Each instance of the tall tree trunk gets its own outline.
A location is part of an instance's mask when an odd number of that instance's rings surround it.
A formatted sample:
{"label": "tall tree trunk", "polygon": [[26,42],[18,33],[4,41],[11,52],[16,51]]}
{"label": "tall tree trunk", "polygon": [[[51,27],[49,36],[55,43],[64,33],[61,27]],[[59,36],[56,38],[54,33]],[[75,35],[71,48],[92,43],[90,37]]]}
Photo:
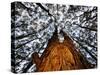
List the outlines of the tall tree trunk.
{"label": "tall tree trunk", "polygon": [[64,40],[61,44],[59,41],[56,30],[55,33],[54,33],[52,38],[50,39],[47,47],[40,58],[39,58],[37,53],[33,53],[33,63],[37,64],[36,65],[37,71],[53,71],[66,70],[81,69],[88,68],[90,67],[90,63],[89,65],[86,60],[84,60],[83,56],[78,53],[74,45],[72,40],[63,32],[62,32],[64,36]]}

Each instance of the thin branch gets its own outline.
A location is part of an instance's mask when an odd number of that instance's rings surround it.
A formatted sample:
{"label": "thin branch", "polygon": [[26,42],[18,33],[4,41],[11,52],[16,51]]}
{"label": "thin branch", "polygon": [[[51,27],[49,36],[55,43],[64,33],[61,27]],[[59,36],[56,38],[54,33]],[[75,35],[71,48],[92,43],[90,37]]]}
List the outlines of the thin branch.
{"label": "thin branch", "polygon": [[29,11],[31,8],[26,7],[22,2],[17,2],[18,6],[20,6],[24,9],[25,9]]}
{"label": "thin branch", "polygon": [[23,44],[17,46],[15,49],[17,49],[21,47],[34,40],[34,39],[31,40]]}
{"label": "thin branch", "polygon": [[97,31],[97,29],[91,28],[80,26],[79,27],[91,30],[92,31]]}
{"label": "thin branch", "polygon": [[87,29],[93,31],[97,31],[97,29],[85,27],[77,24],[73,24],[76,25],[82,28]]}
{"label": "thin branch", "polygon": [[78,44],[86,50],[86,52],[88,52],[91,57],[97,61],[97,58],[86,48],[88,47],[84,47],[79,41],[75,40]]}
{"label": "thin branch", "polygon": [[34,62],[30,61],[25,69],[23,69],[23,73],[26,73],[33,64],[33,63]]}
{"label": "thin branch", "polygon": [[53,15],[49,13],[49,10],[42,6],[43,5],[39,3],[35,3],[40,7],[42,8],[40,9],[42,9],[48,13],[48,15],[52,16]]}
{"label": "thin branch", "polygon": [[92,45],[88,42],[86,40],[82,40],[77,37],[75,38],[80,41],[85,42],[86,45],[87,43],[90,47],[97,48],[96,46]]}
{"label": "thin branch", "polygon": [[15,37],[15,40],[21,39],[26,37],[33,36],[34,36],[34,34],[35,32],[31,33],[30,33],[26,35],[22,35],[17,37]]}

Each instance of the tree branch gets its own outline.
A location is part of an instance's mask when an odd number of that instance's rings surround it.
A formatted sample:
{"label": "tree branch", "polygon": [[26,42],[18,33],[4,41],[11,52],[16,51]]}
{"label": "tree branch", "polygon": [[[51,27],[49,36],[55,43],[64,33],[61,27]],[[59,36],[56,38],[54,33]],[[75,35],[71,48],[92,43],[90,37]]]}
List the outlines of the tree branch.
{"label": "tree branch", "polygon": [[26,73],[33,64],[33,63],[34,62],[30,61],[25,69],[23,69],[23,73]]}
{"label": "tree branch", "polygon": [[48,13],[48,15],[52,16],[53,15],[49,13],[49,9],[48,11],[45,7],[41,6],[43,5],[39,3],[35,3],[40,7],[42,8],[40,9],[42,9]]}
{"label": "tree branch", "polygon": [[78,44],[86,50],[86,52],[88,52],[91,57],[97,61],[97,58],[86,48],[88,47],[84,47],[79,41],[75,40]]}
{"label": "tree branch", "polygon": [[34,39],[31,40],[23,44],[18,45],[15,49],[17,49],[21,47],[30,42],[34,40]]}
{"label": "tree branch", "polygon": [[22,35],[14,38],[16,39],[14,40],[22,39],[23,38],[31,36],[29,35],[34,36],[34,34],[35,32],[32,33],[30,33],[26,35]]}
{"label": "tree branch", "polygon": [[84,44],[88,44],[90,47],[97,48],[96,46],[92,45],[85,40],[81,40],[80,38],[76,37],[77,40],[78,38],[78,40],[86,43]]}
{"label": "tree branch", "polygon": [[77,24],[73,24],[76,25],[82,28],[87,29],[93,31],[97,31],[97,29],[85,27]]}

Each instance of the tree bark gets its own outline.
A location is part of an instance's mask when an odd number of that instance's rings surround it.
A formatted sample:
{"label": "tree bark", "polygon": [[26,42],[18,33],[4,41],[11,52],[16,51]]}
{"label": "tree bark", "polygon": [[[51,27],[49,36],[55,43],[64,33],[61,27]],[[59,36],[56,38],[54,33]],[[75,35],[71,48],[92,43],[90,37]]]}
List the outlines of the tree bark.
{"label": "tree bark", "polygon": [[45,71],[53,71],[66,70],[81,69],[90,68],[90,64],[85,60],[84,59],[80,53],[78,53],[71,39],[63,32],[62,32],[64,35],[64,39],[63,43],[60,43],[57,35],[57,32],[56,32],[52,35],[54,36],[50,39],[47,47],[40,58],[39,58],[37,53],[33,53],[32,60],[33,58],[33,63],[37,64],[36,65],[37,71],[41,72],[42,70],[42,72]]}

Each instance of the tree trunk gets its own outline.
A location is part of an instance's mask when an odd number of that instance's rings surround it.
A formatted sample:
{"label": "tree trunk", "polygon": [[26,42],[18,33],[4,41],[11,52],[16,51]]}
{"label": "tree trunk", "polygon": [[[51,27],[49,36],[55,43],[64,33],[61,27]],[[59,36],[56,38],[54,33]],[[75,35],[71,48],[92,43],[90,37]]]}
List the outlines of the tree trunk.
{"label": "tree trunk", "polygon": [[46,71],[53,71],[66,70],[81,69],[89,68],[90,66],[80,53],[76,50],[72,40],[63,32],[62,32],[64,36],[64,40],[62,44],[61,42],[60,44],[57,34],[56,30],[55,33],[54,33],[52,38],[50,39],[47,47],[40,58],[39,57],[37,53],[33,53],[33,63],[37,64],[36,65],[37,71],[41,72]]}

